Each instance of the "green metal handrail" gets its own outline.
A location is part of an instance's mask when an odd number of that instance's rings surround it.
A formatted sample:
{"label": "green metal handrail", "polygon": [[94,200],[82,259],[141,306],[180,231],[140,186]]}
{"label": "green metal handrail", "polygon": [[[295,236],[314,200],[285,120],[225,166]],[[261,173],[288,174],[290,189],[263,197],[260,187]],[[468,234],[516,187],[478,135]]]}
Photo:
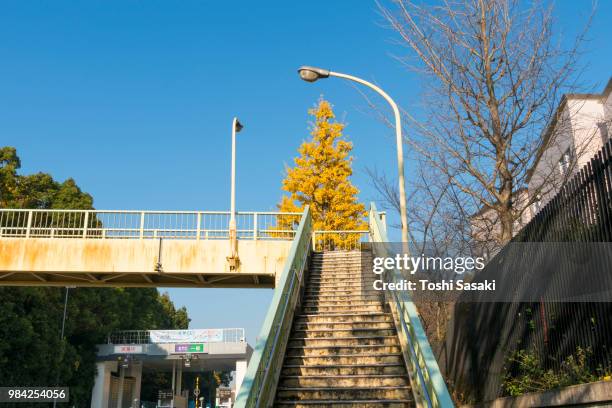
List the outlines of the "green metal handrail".
{"label": "green metal handrail", "polygon": [[308,205],[304,211],[282,273],[279,283],[276,288],[255,348],[248,365],[248,369],[234,404],[234,408],[267,407],[272,406],[290,332],[294,313],[300,294],[300,290],[303,283],[304,271],[310,254],[312,226],[310,211]]}
{"label": "green metal handrail", "polygon": [[[455,407],[454,405],[422,325],[417,309],[408,292],[392,290],[393,291],[385,291],[386,298],[392,309],[403,352],[407,363],[413,389],[418,406],[437,408]],[[372,244],[375,256],[382,257],[389,256],[388,238],[386,232],[386,227],[382,221],[381,215],[377,210],[375,204],[371,203],[369,218],[369,224]],[[403,279],[399,270],[393,270],[385,276],[388,282],[398,282]]]}

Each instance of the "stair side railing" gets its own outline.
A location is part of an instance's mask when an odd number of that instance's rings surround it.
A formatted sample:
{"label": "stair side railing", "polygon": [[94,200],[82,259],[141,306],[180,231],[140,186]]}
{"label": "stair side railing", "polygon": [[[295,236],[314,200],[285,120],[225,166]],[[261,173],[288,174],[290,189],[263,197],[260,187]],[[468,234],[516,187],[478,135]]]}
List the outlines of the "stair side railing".
{"label": "stair side railing", "polygon": [[[386,301],[390,304],[400,340],[402,351],[406,360],[416,402],[419,407],[445,408],[455,407],[435,357],[420,319],[416,306],[407,291],[387,290],[385,293]],[[381,257],[396,256],[391,253],[383,217],[377,210],[375,204],[371,203],[369,215],[369,225],[373,249],[375,257]],[[397,269],[388,271],[385,277],[387,282],[399,282],[404,278]]]}
{"label": "stair side railing", "polygon": [[278,382],[293,321],[294,313],[299,300],[306,267],[311,249],[312,220],[308,205],[303,213],[278,284],[276,288],[255,348],[248,365],[247,371],[234,404],[234,408],[271,407],[274,401]]}

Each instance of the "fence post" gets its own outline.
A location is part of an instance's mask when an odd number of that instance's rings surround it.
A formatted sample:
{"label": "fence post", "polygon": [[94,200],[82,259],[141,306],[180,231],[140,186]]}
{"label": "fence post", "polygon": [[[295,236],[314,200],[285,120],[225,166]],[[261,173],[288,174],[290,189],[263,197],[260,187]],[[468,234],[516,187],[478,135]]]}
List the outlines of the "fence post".
{"label": "fence post", "polygon": [[144,237],[144,228],[145,212],[143,211],[141,211],[140,222],[140,228],[139,235],[140,239],[143,239]]}
{"label": "fence post", "polygon": [[311,235],[312,235],[312,245],[313,251],[316,251],[316,233],[314,230]]}
{"label": "fence post", "polygon": [[256,240],[257,240],[258,230],[258,213],[256,212],[254,213],[253,224],[253,239]]}
{"label": "fence post", "polygon": [[26,231],[26,238],[28,238],[30,237],[33,214],[33,212],[31,209],[29,212],[28,210],[28,215]]}
{"label": "fence post", "polygon": [[197,218],[196,223],[197,221],[196,232],[196,240],[200,241],[201,227],[201,212],[198,212],[197,214]]}
{"label": "fence post", "polygon": [[87,238],[88,225],[89,217],[89,211],[85,211],[84,222],[83,234],[83,238]]}

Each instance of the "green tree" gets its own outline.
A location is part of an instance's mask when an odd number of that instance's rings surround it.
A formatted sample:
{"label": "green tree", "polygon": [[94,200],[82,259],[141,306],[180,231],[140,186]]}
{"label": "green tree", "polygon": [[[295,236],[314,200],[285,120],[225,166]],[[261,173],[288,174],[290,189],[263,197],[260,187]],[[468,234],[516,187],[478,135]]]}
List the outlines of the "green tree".
{"label": "green tree", "polygon": [[[314,230],[359,230],[365,227],[365,206],[356,199],[359,191],[351,182],[353,157],[349,155],[353,145],[343,136],[344,124],[336,121],[331,103],[321,98],[316,107],[308,111],[314,120],[310,140],[303,142],[298,151],[300,155],[294,159],[294,167],[285,169],[287,174],[281,189],[290,194],[282,197],[279,207],[280,211],[293,212],[303,211],[305,205],[310,205]],[[356,237],[336,235],[331,238],[337,246]]]}
{"label": "green tree", "polygon": [[[190,322],[185,308],[176,309],[167,293],[161,294],[154,288],[78,288],[70,291],[64,340],[60,339],[61,321],[63,313],[64,289],[47,287],[0,287],[0,384],[7,386],[54,385],[59,372],[60,384],[70,386],[71,404],[88,407],[95,374],[95,345],[106,341],[106,336],[112,331],[130,329],[186,329]],[[0,149],[0,208],[46,208],[93,209],[93,198],[81,190],[72,178],[61,183],[56,181],[48,174],[19,175],[20,161],[15,148],[4,147]]]}

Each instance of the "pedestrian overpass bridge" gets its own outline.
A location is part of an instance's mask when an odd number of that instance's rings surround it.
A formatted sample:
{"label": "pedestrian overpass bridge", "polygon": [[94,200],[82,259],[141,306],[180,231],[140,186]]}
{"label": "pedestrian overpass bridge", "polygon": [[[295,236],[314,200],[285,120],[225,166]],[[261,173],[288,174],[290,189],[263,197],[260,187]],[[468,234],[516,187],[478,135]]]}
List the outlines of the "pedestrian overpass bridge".
{"label": "pedestrian overpass bridge", "polygon": [[230,212],[190,211],[111,211],[89,210],[28,210],[0,209],[0,285],[57,286],[219,287],[275,287],[275,277],[280,276],[302,213],[256,212],[240,212],[236,214],[238,246],[240,265],[236,270],[231,269],[226,258],[230,255],[229,228]]}
{"label": "pedestrian overpass bridge", "polygon": [[[338,248],[339,241],[347,249],[368,248],[369,256],[388,256],[391,252],[387,245],[371,245],[362,242],[388,243],[384,215],[371,204],[368,231],[314,231],[308,206],[303,213],[253,212],[236,214],[239,267],[232,270],[227,258],[230,254],[229,212],[180,212],[69,210],[0,210],[0,285],[63,286],[256,287],[275,287],[274,294],[234,407],[307,406],[385,407],[406,406],[429,407],[452,407],[453,403],[421,323],[417,309],[408,292],[392,291],[371,293],[371,264],[355,262],[355,252],[349,253],[351,260],[338,263],[333,253],[329,259],[321,258],[321,251]],[[388,270],[384,277],[387,282],[400,282],[403,278],[398,270]]]}

